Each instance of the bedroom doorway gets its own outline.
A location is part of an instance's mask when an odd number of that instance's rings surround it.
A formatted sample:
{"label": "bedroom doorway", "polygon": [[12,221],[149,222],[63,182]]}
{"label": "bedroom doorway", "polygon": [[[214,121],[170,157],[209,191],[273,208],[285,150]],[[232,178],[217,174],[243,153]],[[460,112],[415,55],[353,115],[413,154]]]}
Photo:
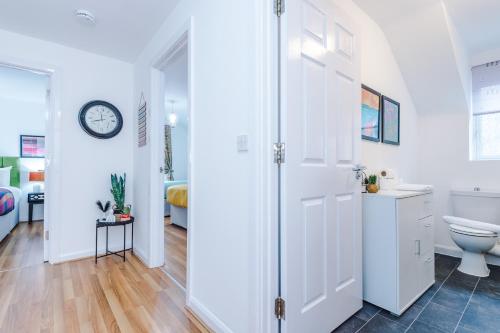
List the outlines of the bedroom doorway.
{"label": "bedroom doorway", "polygon": [[169,59],[162,71],[164,78],[164,125],[163,130],[164,134],[161,140],[163,144],[163,169],[164,177],[163,182],[164,192],[163,196],[164,204],[164,264],[161,268],[184,288],[186,287],[187,237],[189,230],[187,221],[188,217],[187,207],[188,167],[188,130],[189,126],[188,107],[188,53],[187,43],[180,45]]}
{"label": "bedroom doorway", "polygon": [[190,238],[193,228],[191,218],[192,200],[191,191],[193,184],[191,177],[191,162],[190,158],[193,120],[191,106],[192,81],[191,76],[192,61],[191,50],[191,19],[171,39],[153,62],[151,88],[151,123],[156,125],[150,131],[150,139],[152,148],[151,161],[152,170],[151,187],[152,194],[151,207],[151,214],[152,226],[150,267],[160,267],[164,273],[182,288],[186,290],[187,299],[189,299],[189,258]]}
{"label": "bedroom doorway", "polygon": [[48,231],[45,204],[46,142],[47,131],[49,127],[47,121],[51,106],[51,77],[49,73],[42,71],[4,64],[0,64],[0,108],[2,141],[0,145],[0,196],[6,196],[13,195],[12,206],[7,205],[0,209],[0,270],[16,269],[40,264],[48,260],[48,239],[44,236]]}

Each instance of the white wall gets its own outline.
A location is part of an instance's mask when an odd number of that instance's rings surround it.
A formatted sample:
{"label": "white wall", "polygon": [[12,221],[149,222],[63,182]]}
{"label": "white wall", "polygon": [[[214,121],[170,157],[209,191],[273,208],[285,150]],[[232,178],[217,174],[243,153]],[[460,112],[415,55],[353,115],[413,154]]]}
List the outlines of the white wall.
{"label": "white wall", "polygon": [[[0,30],[0,38],[2,45],[0,52],[0,61],[16,62],[21,61],[46,64],[55,69],[60,78],[59,103],[61,115],[61,157],[62,169],[59,175],[61,184],[61,202],[56,203],[60,211],[60,238],[55,261],[84,257],[93,254],[95,243],[95,220],[98,213],[94,202],[98,199],[111,199],[109,174],[114,172],[121,173],[126,172],[128,177],[127,202],[133,202],[133,194],[131,186],[134,182],[132,157],[133,128],[132,113],[133,69],[131,65],[124,62],[66,47],[56,44]],[[81,130],[77,117],[82,104],[94,99],[102,99],[110,102],[121,110],[124,120],[123,131],[116,137],[109,140],[100,140],[92,138]],[[121,238],[121,229],[112,232],[111,245],[118,244]],[[105,241],[101,236],[101,247]]]}
{"label": "white wall", "polygon": [[[485,189],[500,189],[500,179],[496,176],[500,167],[500,161],[473,161],[469,159],[470,154],[469,139],[469,110],[470,104],[464,103],[461,108],[447,108],[433,109],[433,112],[420,115],[420,122],[419,135],[420,139],[419,160],[419,182],[435,184],[435,204],[434,213],[436,218],[435,243],[438,252],[456,255],[460,255],[460,251],[450,237],[447,225],[442,221],[441,216],[453,214],[450,195],[450,190],[454,188],[470,188],[479,187]],[[456,34],[453,22],[449,21],[450,35],[453,41],[457,69],[461,74],[462,81],[467,101],[471,100],[471,67],[500,59],[500,53],[497,49],[472,56],[470,61],[468,56],[463,56],[466,51],[460,36]],[[500,263],[497,258],[496,263]]]}
{"label": "white wall", "polygon": [[174,172],[174,176],[175,180],[187,180],[188,174],[188,124],[184,121],[179,121],[176,126],[177,127],[171,129],[172,137],[172,159]]}
{"label": "white wall", "polygon": [[362,83],[397,101],[401,104],[400,119],[400,146],[395,146],[363,140],[361,148],[362,164],[368,167],[368,171],[372,173],[378,172],[382,169],[393,168],[405,182],[415,182],[417,175],[416,167],[418,138],[417,133],[418,119],[415,107],[388,41],[383,32],[375,22],[355,4],[350,0],[337,0],[336,4],[343,8],[360,26],[361,34],[361,79]]}
{"label": "white wall", "polygon": [[[2,120],[0,123],[0,131],[2,139],[0,145],[0,156],[20,156],[20,135],[45,135],[45,119],[47,108],[45,104],[0,97],[0,117]],[[21,190],[20,213],[20,221],[28,221],[28,211],[27,194],[33,191],[33,184],[29,183],[28,177],[30,171],[44,170],[44,159],[32,159],[22,158],[20,161],[20,186]],[[34,205],[33,216],[34,221],[43,219],[43,205]]]}
{"label": "white wall", "polygon": [[[256,291],[258,279],[255,254],[257,245],[255,234],[257,224],[255,164],[257,150],[255,120],[257,112],[257,52],[248,52],[257,49],[256,6],[259,2],[225,0],[205,1],[183,0],[175,9],[141,55],[135,66],[135,105],[139,105],[139,100],[142,90],[151,106],[151,63],[177,31],[192,17],[194,27],[192,48],[194,65],[191,69],[194,80],[192,95],[193,114],[190,122],[193,148],[191,157],[192,167],[191,220],[196,226],[191,229],[191,264],[189,304],[198,314],[218,331],[256,332],[258,313],[256,303],[259,296]],[[149,240],[151,235],[149,213],[146,208],[150,200],[149,184],[151,177],[149,161],[151,145],[134,150],[135,169],[139,171],[135,180],[135,207],[141,207],[138,212],[137,239],[138,248],[145,256],[150,257]],[[237,153],[236,138],[241,132],[249,135],[249,152]]]}

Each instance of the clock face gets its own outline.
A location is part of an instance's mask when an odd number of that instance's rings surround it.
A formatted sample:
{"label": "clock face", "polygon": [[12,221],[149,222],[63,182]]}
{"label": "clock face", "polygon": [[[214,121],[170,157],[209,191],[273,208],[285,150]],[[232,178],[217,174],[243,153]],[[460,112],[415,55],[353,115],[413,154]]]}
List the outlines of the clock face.
{"label": "clock face", "polygon": [[123,120],[121,114],[115,106],[107,102],[101,101],[93,101],[84,105],[80,111],[79,118],[80,124],[82,127],[88,134],[97,138],[105,139],[113,137],[119,133],[123,125]]}

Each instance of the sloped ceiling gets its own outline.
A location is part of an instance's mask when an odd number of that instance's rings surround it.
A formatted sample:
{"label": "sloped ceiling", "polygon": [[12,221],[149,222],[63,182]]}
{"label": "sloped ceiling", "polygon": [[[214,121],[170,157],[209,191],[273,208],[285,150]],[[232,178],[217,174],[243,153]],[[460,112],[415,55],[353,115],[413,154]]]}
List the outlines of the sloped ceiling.
{"label": "sloped ceiling", "polygon": [[500,21],[498,18],[500,11],[500,1],[496,0],[443,0],[448,11],[453,20],[458,32],[463,39],[467,47],[470,57],[478,53],[486,52],[492,49],[496,49],[500,48]]}
{"label": "sloped ceiling", "polygon": [[456,44],[450,32],[450,20],[448,20],[446,9],[440,0],[381,0],[377,1],[369,0],[354,0],[364,11],[376,21],[385,33],[397,60],[418,112],[468,111],[468,99],[466,86],[467,82],[461,75],[464,71],[458,66],[467,66],[456,53]]}

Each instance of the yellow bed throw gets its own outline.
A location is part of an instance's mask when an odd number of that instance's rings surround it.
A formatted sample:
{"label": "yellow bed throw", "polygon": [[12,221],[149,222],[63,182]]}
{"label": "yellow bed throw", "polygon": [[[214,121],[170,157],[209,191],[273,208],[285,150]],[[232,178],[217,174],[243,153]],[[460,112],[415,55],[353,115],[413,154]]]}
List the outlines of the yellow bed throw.
{"label": "yellow bed throw", "polygon": [[180,207],[187,208],[188,207],[188,203],[187,184],[181,184],[183,185],[178,185],[170,186],[167,191],[167,201],[172,205]]}

